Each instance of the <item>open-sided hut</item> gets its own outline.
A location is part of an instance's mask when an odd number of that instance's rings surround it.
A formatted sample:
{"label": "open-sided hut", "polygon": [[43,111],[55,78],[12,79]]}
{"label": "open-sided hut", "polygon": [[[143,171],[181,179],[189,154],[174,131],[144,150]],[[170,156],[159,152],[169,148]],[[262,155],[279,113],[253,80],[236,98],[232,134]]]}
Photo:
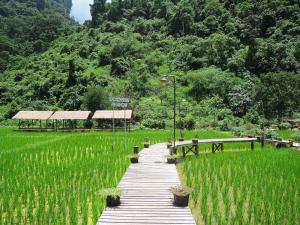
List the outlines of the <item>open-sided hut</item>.
{"label": "open-sided hut", "polygon": [[95,112],[92,118],[94,120],[111,120],[113,124],[115,119],[116,121],[120,122],[126,122],[126,125],[127,123],[130,131],[130,126],[132,119],[132,110],[99,110]]}
{"label": "open-sided hut", "polygon": [[[11,119],[16,120],[20,121],[19,122],[19,126],[18,124],[19,129],[28,130],[39,130],[48,129],[48,121],[53,113],[53,111],[20,111]],[[46,121],[46,126],[44,127],[42,127],[42,121]],[[36,127],[36,122],[39,122],[39,127]]]}
{"label": "open-sided hut", "polygon": [[[50,119],[55,121],[56,127],[57,130],[59,128],[58,121],[62,122],[62,129],[77,129],[77,121],[86,121],[90,119],[90,117],[91,111],[56,111],[50,118]],[[71,124],[71,126],[66,126],[68,124],[65,122],[69,122],[69,125]],[[78,128],[83,130],[85,128]]]}

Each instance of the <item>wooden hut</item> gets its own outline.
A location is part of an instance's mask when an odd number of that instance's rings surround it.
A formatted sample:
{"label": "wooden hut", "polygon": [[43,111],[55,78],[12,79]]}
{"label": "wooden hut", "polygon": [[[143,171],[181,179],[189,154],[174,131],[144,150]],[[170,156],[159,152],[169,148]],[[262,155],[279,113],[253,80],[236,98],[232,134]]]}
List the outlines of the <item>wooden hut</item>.
{"label": "wooden hut", "polygon": [[[119,122],[123,122],[127,124],[125,125],[128,125],[129,132],[130,131],[130,127],[132,120],[132,110],[99,110],[95,112],[92,118],[94,120],[101,120],[112,121],[112,123]],[[118,129],[122,129],[124,128],[118,127],[115,128]]]}
{"label": "wooden hut", "polygon": [[[89,130],[89,128],[87,129],[84,127],[78,128],[77,125],[77,121],[87,121],[90,119],[91,111],[57,111],[49,118],[54,121],[55,121],[55,126],[57,131],[58,129],[65,130],[81,130],[79,131]],[[62,129],[59,125],[59,121],[61,123],[62,127]],[[71,126],[67,126],[67,123],[71,124]]]}
{"label": "wooden hut", "polygon": [[[16,120],[18,120],[18,126],[20,130],[34,131],[39,130],[47,130],[51,128],[52,127],[48,127],[48,121],[51,116],[53,113],[53,111],[20,111],[11,119]],[[42,121],[45,121],[45,127],[43,127]],[[36,125],[38,121],[38,128]]]}

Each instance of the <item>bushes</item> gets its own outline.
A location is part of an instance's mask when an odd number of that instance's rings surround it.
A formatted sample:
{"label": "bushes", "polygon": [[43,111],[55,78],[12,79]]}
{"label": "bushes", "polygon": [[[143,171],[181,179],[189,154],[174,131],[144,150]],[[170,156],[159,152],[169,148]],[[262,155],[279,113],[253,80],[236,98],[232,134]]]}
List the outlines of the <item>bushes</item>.
{"label": "bushes", "polygon": [[299,142],[300,142],[300,132],[295,132],[297,133],[294,133],[291,137],[294,141]]}
{"label": "bushes", "polygon": [[291,129],[291,124],[287,122],[283,122],[284,123],[280,123],[278,126],[279,129],[282,130],[286,130]]}
{"label": "bushes", "polygon": [[166,125],[165,121],[163,120],[147,119],[145,119],[144,121],[143,119],[142,126],[150,128],[165,129]]}
{"label": "bushes", "polygon": [[122,57],[118,57],[118,58],[113,59],[111,63],[111,75],[114,75],[120,77],[124,75],[131,68],[130,61],[126,58]]}
{"label": "bushes", "polygon": [[279,134],[273,131],[269,131],[265,132],[265,138],[270,139],[275,139],[279,138]]}

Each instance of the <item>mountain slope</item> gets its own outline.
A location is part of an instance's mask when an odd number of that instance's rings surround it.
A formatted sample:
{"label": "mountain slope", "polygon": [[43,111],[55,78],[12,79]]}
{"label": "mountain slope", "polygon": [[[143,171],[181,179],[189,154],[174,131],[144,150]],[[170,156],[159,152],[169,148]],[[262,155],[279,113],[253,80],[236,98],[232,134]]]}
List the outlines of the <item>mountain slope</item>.
{"label": "mountain slope", "polygon": [[181,114],[185,127],[216,126],[227,129],[238,124],[242,117],[245,122],[258,123],[259,114],[268,118],[282,118],[300,110],[300,78],[299,74],[300,48],[300,10],[298,1],[264,1],[168,0],[125,0],[108,3],[104,0],[97,0],[91,8],[92,20],[81,27],[66,25],[63,33],[59,28],[56,34],[60,37],[52,42],[50,48],[42,53],[34,51],[27,57],[12,57],[6,70],[0,78],[0,93],[3,117],[8,118],[19,109],[55,109],[76,110],[84,107],[82,97],[89,86],[99,86],[107,92],[128,96],[132,99],[131,106],[136,109],[136,116],[143,121],[143,126],[163,128],[169,124],[172,114],[169,110],[172,103],[171,91],[165,92],[159,82],[160,76],[172,73],[177,76],[178,99],[187,99],[182,104]]}

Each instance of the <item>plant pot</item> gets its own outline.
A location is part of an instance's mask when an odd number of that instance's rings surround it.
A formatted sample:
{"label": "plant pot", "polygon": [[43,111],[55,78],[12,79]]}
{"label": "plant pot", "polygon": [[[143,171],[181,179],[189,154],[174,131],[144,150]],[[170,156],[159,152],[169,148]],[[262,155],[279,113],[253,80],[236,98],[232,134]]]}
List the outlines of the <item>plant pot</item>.
{"label": "plant pot", "polygon": [[184,141],[184,138],[179,138],[179,142],[180,142]]}
{"label": "plant pot", "polygon": [[174,194],[173,193],[174,197],[174,204],[175,206],[184,207],[188,206],[189,197],[189,193],[188,195],[181,196]]}
{"label": "plant pot", "polygon": [[172,158],[167,158],[167,163],[170,164],[176,164],[177,160]]}
{"label": "plant pot", "polygon": [[134,146],[133,150],[134,154],[138,154],[139,152],[139,147],[138,146]]}
{"label": "plant pot", "polygon": [[130,158],[131,162],[132,163],[138,163],[138,158],[136,157],[132,157]]}
{"label": "plant pot", "polygon": [[107,196],[106,201],[107,207],[115,207],[120,205],[121,204],[120,197],[121,196]]}
{"label": "plant pot", "polygon": [[148,143],[144,143],[144,148],[149,148],[150,144]]}

